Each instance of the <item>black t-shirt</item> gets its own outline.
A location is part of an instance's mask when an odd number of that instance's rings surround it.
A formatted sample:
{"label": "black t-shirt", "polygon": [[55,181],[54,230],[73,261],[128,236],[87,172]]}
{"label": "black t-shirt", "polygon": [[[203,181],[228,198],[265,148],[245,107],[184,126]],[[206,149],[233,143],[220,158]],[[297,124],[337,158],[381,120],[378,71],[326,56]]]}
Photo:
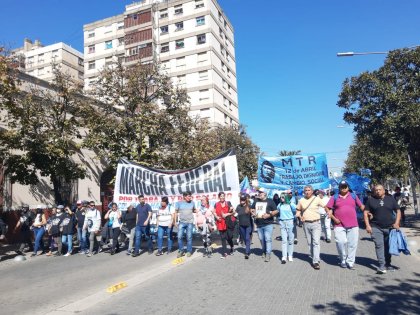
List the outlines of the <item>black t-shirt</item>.
{"label": "black t-shirt", "polygon": [[77,225],[80,229],[81,228],[83,227],[86,213],[86,208],[84,207],[81,208],[76,210]]}
{"label": "black t-shirt", "polygon": [[51,225],[50,234],[54,236],[56,236],[60,234],[60,226],[61,226],[64,219],[64,215],[62,212],[61,214],[57,214],[52,216],[51,221]]}
{"label": "black t-shirt", "polygon": [[72,235],[74,232],[75,221],[75,217],[74,215],[70,215],[66,213],[64,213],[64,216],[62,224],[63,228],[63,235]]}
{"label": "black t-shirt", "polygon": [[365,210],[369,210],[372,213],[373,217],[371,221],[372,225],[376,225],[382,228],[390,228],[394,224],[395,220],[394,212],[399,208],[395,199],[391,196],[384,196],[384,198],[382,199],[374,197],[369,198],[365,206]]}
{"label": "black t-shirt", "polygon": [[236,209],[236,211],[238,215],[239,225],[242,226],[251,226],[251,213],[246,213],[245,211],[245,207],[240,205],[238,205]]}
{"label": "black t-shirt", "polygon": [[27,211],[22,213],[20,218],[21,226],[21,231],[29,231],[30,227],[33,223],[34,219],[34,215],[31,211]]}
{"label": "black t-shirt", "polygon": [[264,201],[257,199],[252,206],[253,207],[251,208],[256,210],[257,218],[256,216],[255,222],[259,228],[260,227],[270,224],[274,223],[274,218],[272,217],[266,219],[260,218],[261,214],[265,213],[270,214],[271,211],[276,211],[277,209],[276,205],[272,199],[265,199]]}
{"label": "black t-shirt", "polygon": [[126,212],[123,218],[123,222],[125,223],[127,228],[131,230],[133,228],[136,226],[136,217],[137,213],[136,213],[135,209],[130,210],[132,211],[126,211]]}

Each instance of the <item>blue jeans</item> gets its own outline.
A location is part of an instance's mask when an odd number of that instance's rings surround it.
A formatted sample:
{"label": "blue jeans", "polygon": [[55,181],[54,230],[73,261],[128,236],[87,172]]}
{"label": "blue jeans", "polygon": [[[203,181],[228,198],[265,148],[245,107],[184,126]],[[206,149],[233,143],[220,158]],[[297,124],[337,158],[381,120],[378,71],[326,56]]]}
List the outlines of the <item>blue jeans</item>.
{"label": "blue jeans", "polygon": [[158,226],[157,244],[159,252],[160,251],[162,251],[164,233],[168,234],[167,235],[168,248],[168,252],[170,252],[172,249],[173,241],[172,236],[172,232],[173,228],[172,227],[170,228],[167,226]]}
{"label": "blue jeans", "polygon": [[268,255],[270,255],[272,250],[272,240],[273,226],[272,224],[268,224],[268,225],[257,227],[257,230],[263,252],[267,254]]}
{"label": "blue jeans", "polygon": [[293,257],[294,245],[294,221],[295,220],[292,219],[288,220],[280,220],[280,224],[282,240],[282,258],[286,258],[287,256],[292,257]]}
{"label": "blue jeans", "polygon": [[70,253],[72,252],[72,241],[73,235],[71,234],[67,234],[69,235],[62,235],[62,242],[63,244],[68,246],[68,248],[67,252]]}
{"label": "blue jeans", "polygon": [[151,251],[152,249],[152,240],[149,235],[149,230],[147,226],[141,226],[137,225],[136,227],[135,234],[135,249],[134,253],[137,254],[139,253],[141,247],[142,235],[145,235],[145,237],[148,243],[148,250]]}
{"label": "blue jeans", "polygon": [[182,223],[180,222],[178,226],[178,247],[179,251],[183,251],[184,246],[183,241],[184,232],[186,232],[187,244],[187,252],[192,253],[192,237],[193,227],[193,223]]}
{"label": "blue jeans", "polygon": [[253,226],[239,226],[239,228],[240,234],[246,245],[246,255],[249,255],[250,253],[251,235]]}
{"label": "blue jeans", "polygon": [[44,227],[35,227],[34,230],[33,229],[35,241],[34,250],[35,255],[39,249],[40,248],[43,252],[44,250],[44,246],[43,241],[42,239],[45,232],[45,231]]}
{"label": "blue jeans", "polygon": [[84,251],[87,250],[88,246],[87,233],[87,231],[82,229],[82,227],[77,227],[77,237],[79,242],[80,248],[80,250]]}

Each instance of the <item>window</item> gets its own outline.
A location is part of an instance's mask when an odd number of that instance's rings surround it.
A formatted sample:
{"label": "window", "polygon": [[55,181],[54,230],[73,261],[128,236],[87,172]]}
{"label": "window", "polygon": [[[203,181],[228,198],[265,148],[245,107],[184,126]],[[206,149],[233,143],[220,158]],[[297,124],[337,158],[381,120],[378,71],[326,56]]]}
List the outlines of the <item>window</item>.
{"label": "window", "polygon": [[160,11],[160,17],[161,19],[166,18],[168,17],[168,13],[167,9],[164,9]]}
{"label": "window", "polygon": [[117,55],[118,64],[119,63],[123,63],[124,61],[125,56],[123,52],[122,54]]}
{"label": "window", "polygon": [[138,47],[134,47],[130,49],[129,50],[129,56],[137,55],[138,53]]}
{"label": "window", "polygon": [[82,71],[78,71],[78,75],[79,79],[83,79],[84,77],[84,73]]}
{"label": "window", "polygon": [[88,53],[90,54],[91,53],[95,53],[95,45],[91,45],[89,46],[88,47]]}
{"label": "window", "polygon": [[197,44],[200,44],[198,45],[206,43],[206,34],[199,34],[201,35],[197,35]]}
{"label": "window", "polygon": [[34,61],[34,57],[32,56],[30,57],[28,57],[27,60],[28,66],[32,66],[32,65]]}
{"label": "window", "polygon": [[228,100],[224,95],[223,97],[223,105],[226,107],[228,107]]}
{"label": "window", "polygon": [[227,23],[225,19],[224,24],[225,30],[227,27]]}
{"label": "window", "polygon": [[230,72],[230,71],[227,67],[227,77],[229,77],[230,78],[231,77]]}
{"label": "window", "polygon": [[25,72],[29,75],[33,76],[34,74],[34,70],[29,71]]}
{"label": "window", "polygon": [[169,52],[169,43],[163,43],[161,46],[161,53]]}
{"label": "window", "polygon": [[88,69],[90,70],[95,69],[95,61],[90,61],[88,64]]}
{"label": "window", "polygon": [[84,64],[84,60],[82,58],[78,58],[78,64],[79,66],[83,66]]}
{"label": "window", "polygon": [[232,103],[233,102],[229,101],[229,110],[232,111]]}
{"label": "window", "polygon": [[231,94],[231,87],[232,86],[228,85],[228,93]]}
{"label": "window", "polygon": [[224,116],[225,124],[229,124],[229,119],[227,114],[224,114]]}
{"label": "window", "polygon": [[119,23],[117,29],[118,27],[118,30],[124,29],[124,23]]}
{"label": "window", "polygon": [[195,0],[195,7],[196,9],[204,7],[204,3],[203,0]]}
{"label": "window", "polygon": [[179,31],[183,30],[183,22],[177,22],[176,24],[175,22],[175,27],[176,27],[175,31]]}
{"label": "window", "polygon": [[227,88],[227,84],[225,80],[223,78],[222,81],[222,86],[225,90]]}
{"label": "window", "polygon": [[105,66],[111,65],[113,62],[112,57],[106,57],[105,60]]}
{"label": "window", "polygon": [[209,98],[209,90],[207,89],[203,90],[200,90],[199,93],[199,101],[208,100]]}
{"label": "window", "polygon": [[88,38],[92,38],[95,37],[95,33],[93,32],[89,33],[88,34]]}
{"label": "window", "polygon": [[205,23],[205,17],[203,16],[199,17],[197,17],[196,20],[196,25],[199,26],[204,25]]}
{"label": "window", "polygon": [[218,13],[218,17],[221,22],[223,21],[222,15],[220,11]]}
{"label": "window", "polygon": [[207,52],[205,52],[197,54],[197,63],[199,64],[203,63],[207,61]]}
{"label": "window", "polygon": [[225,55],[225,51],[222,44],[220,44],[220,49],[222,57],[223,56]]}
{"label": "window", "polygon": [[54,58],[59,57],[58,53],[58,49],[54,50],[52,52],[52,58]]}
{"label": "window", "polygon": [[229,52],[228,54],[226,51],[226,61],[229,62],[230,60]]}
{"label": "window", "polygon": [[120,46],[124,45],[124,37],[120,37],[119,39],[118,37],[118,46]]}
{"label": "window", "polygon": [[38,70],[38,75],[44,75],[44,67],[40,68]]}
{"label": "window", "polygon": [[112,47],[112,40],[108,41],[106,41],[105,44],[105,49],[111,49]]}
{"label": "window", "polygon": [[160,27],[161,34],[167,34],[168,32],[168,25],[167,25]]}
{"label": "window", "polygon": [[186,75],[181,75],[177,77],[178,83],[179,86],[181,87],[185,87],[186,83]]}
{"label": "window", "polygon": [[219,36],[223,39],[224,38],[224,34],[222,29],[219,27]]}
{"label": "window", "polygon": [[203,118],[209,118],[211,117],[211,113],[210,108],[203,108],[205,109],[200,109],[200,117]]}
{"label": "window", "polygon": [[226,72],[226,67],[224,63],[225,62],[221,62],[221,68],[223,72]]}
{"label": "window", "polygon": [[179,15],[183,13],[183,10],[182,5],[177,5],[179,6],[175,6],[174,9],[175,9],[174,13],[175,15]]}
{"label": "window", "polygon": [[200,71],[199,74],[199,81],[203,81],[208,79],[208,71],[206,70],[204,71]]}
{"label": "window", "polygon": [[181,67],[185,67],[185,57],[180,57],[182,58],[177,58],[176,60],[176,64],[177,68]]}
{"label": "window", "polygon": [[44,61],[44,54],[39,54],[38,57],[38,63],[43,63]]}
{"label": "window", "polygon": [[179,39],[181,40],[177,40],[175,44],[177,50],[178,49],[184,48],[184,39]]}

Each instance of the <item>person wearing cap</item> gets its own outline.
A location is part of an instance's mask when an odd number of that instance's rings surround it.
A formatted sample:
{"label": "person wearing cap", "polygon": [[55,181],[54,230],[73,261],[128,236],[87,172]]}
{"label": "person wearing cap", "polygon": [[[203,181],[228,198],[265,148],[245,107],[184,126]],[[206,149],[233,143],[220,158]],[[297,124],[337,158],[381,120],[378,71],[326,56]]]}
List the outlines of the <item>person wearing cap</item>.
{"label": "person wearing cap", "polygon": [[42,239],[45,232],[45,226],[47,222],[46,217],[44,213],[41,205],[38,205],[36,211],[36,215],[32,227],[34,234],[35,243],[34,247],[34,251],[32,255],[30,256],[35,257],[38,253],[38,249],[41,249],[41,254],[45,252],[44,247],[43,239]]}
{"label": "person wearing cap", "polygon": [[326,209],[325,211],[325,206],[326,206],[330,199],[329,197],[325,196],[325,192],[321,189],[320,188],[317,192],[317,196],[321,199],[323,203],[323,207],[319,207],[319,211],[321,220],[321,224],[322,232],[324,233],[326,242],[329,243],[331,242],[331,219],[327,213]]}
{"label": "person wearing cap", "polygon": [[33,214],[29,209],[29,205],[23,205],[19,220],[18,221],[14,229],[14,231],[16,231],[20,228],[20,232],[21,244],[20,242],[19,249],[16,251],[18,254],[22,254],[26,244],[29,247],[29,251],[33,251],[34,249],[31,239],[31,236],[30,229],[32,225],[33,221]]}
{"label": "person wearing cap", "polygon": [[85,254],[87,250],[87,231],[83,229],[84,222],[86,214],[86,208],[87,204],[81,200],[78,200],[76,205],[75,218],[76,216],[77,226],[77,237],[79,245],[79,254]]}
{"label": "person wearing cap", "polygon": [[[87,235],[89,235],[89,251],[85,257],[91,257],[94,253],[94,247],[99,246],[97,236],[100,237],[101,225],[101,212],[96,209],[94,200],[89,202],[89,207],[86,213],[83,228],[83,230],[87,231]],[[98,251],[99,253],[99,248]]]}
{"label": "person wearing cap", "polygon": [[249,259],[250,254],[251,238],[252,233],[253,225],[251,214],[251,208],[250,210],[249,200],[245,194],[241,194],[240,197],[240,204],[236,208],[237,217],[239,222],[239,230],[241,237],[245,244],[245,259]]}
{"label": "person wearing cap", "polygon": [[192,236],[194,224],[194,213],[197,211],[194,202],[192,201],[192,197],[191,192],[188,191],[183,193],[183,201],[177,203],[175,210],[175,223],[178,228],[178,251],[177,258],[181,257],[185,254],[184,252],[183,237],[186,233],[187,243],[187,252],[186,254],[189,258],[192,254]]}
{"label": "person wearing cap", "polygon": [[305,233],[309,249],[309,253],[312,258],[312,265],[315,270],[320,270],[320,244],[321,228],[319,208],[323,206],[322,200],[318,197],[314,195],[313,189],[311,185],[304,186],[304,197],[300,199],[298,203],[297,208],[296,216],[303,222],[303,226]]}
{"label": "person wearing cap", "polygon": [[252,214],[255,218],[255,222],[257,226],[257,230],[261,245],[263,251],[262,256],[265,262],[269,262],[271,258],[272,246],[272,239],[274,218],[278,213],[277,207],[272,199],[267,198],[267,192],[264,188],[260,188],[257,200],[252,206]]}
{"label": "person wearing cap", "polygon": [[[389,252],[389,235],[391,230],[394,229],[399,230],[400,226],[401,212],[397,202],[392,196],[385,195],[385,188],[381,185],[376,185],[374,189],[375,195],[368,199],[365,205],[364,214],[364,219],[366,226],[366,231],[373,236],[372,237],[375,244],[376,255],[378,260],[379,265],[377,273],[384,274],[389,270],[393,270],[391,263],[391,255]],[[373,215],[370,220],[369,214]]]}
{"label": "person wearing cap", "polygon": [[354,193],[350,192],[350,188],[346,180],[339,183],[339,192],[337,197],[331,197],[326,206],[329,214],[334,223],[334,230],[335,240],[340,262],[340,266],[343,268],[355,269],[354,265],[355,263],[359,234],[359,227],[357,217],[357,211],[356,207],[358,207],[363,211],[364,207],[360,200]]}

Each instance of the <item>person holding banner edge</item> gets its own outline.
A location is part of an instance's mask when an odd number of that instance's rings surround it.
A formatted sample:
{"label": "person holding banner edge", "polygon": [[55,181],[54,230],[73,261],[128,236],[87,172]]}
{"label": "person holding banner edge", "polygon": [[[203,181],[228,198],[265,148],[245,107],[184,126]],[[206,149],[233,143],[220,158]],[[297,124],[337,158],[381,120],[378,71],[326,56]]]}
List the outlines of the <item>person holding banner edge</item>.
{"label": "person holding banner edge", "polygon": [[321,228],[319,208],[324,206],[322,200],[318,197],[314,195],[313,189],[311,185],[304,186],[304,197],[299,200],[296,211],[296,217],[300,219],[303,223],[303,227],[305,232],[309,249],[310,255],[312,258],[312,265],[315,270],[320,270],[320,244]]}
{"label": "person holding banner edge", "polygon": [[186,233],[187,243],[187,251],[186,256],[189,257],[192,255],[192,238],[194,223],[194,214],[196,210],[194,203],[192,200],[192,193],[188,191],[183,193],[184,200],[176,204],[175,215],[175,223],[178,229],[178,252],[177,259],[185,255],[184,250],[183,237]]}

